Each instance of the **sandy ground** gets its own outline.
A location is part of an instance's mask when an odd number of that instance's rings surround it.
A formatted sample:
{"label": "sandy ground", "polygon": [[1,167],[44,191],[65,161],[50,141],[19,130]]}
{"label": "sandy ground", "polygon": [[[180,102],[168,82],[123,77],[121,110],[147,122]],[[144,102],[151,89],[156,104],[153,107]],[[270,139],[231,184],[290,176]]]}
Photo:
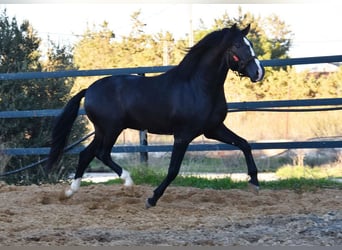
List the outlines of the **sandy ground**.
{"label": "sandy ground", "polygon": [[0,184],[0,246],[41,246],[45,245],[62,246],[102,246],[125,245],[138,246],[161,245],[183,246],[188,245],[216,246],[243,245],[316,245],[342,245],[342,190],[317,190],[313,192],[306,192],[262,190],[258,196],[243,190],[218,190],[174,187],[169,187],[157,206],[148,210],[144,208],[145,199],[153,193],[153,186],[135,186],[133,191],[125,190],[119,185],[107,186],[100,184],[81,188],[70,200],[59,200],[59,194],[66,185],[14,186]]}

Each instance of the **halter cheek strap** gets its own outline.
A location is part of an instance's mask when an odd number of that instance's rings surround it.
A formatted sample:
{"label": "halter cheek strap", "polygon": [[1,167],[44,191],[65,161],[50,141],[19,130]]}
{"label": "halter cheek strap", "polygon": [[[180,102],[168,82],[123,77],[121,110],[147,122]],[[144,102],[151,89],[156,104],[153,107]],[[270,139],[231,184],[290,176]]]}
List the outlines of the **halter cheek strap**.
{"label": "halter cheek strap", "polygon": [[248,64],[256,58],[256,56],[251,56],[245,60],[241,60],[234,52],[230,51],[228,53],[229,55],[227,61],[229,66],[229,62],[231,59],[238,64],[238,68],[237,71],[240,76],[241,76],[245,75],[241,72],[247,67]]}

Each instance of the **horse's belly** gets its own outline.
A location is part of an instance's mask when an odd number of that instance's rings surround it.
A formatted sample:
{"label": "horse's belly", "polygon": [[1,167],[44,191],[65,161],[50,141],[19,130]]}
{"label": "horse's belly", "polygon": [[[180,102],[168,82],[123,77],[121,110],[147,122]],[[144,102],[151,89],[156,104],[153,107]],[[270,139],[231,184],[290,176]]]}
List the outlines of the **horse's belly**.
{"label": "horse's belly", "polygon": [[157,134],[161,134],[170,135],[174,133],[173,128],[169,123],[162,120],[149,120],[147,119],[143,121],[135,121],[131,120],[127,122],[127,128],[129,128],[137,130],[146,130],[150,133]]}

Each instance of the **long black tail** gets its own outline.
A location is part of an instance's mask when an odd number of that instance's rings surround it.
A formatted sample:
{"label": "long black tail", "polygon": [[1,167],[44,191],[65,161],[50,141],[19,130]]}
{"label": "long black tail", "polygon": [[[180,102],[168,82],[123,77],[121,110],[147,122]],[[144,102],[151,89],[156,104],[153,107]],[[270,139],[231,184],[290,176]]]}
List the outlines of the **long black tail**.
{"label": "long black tail", "polygon": [[46,167],[46,171],[50,171],[52,167],[58,163],[62,155],[74,122],[76,120],[81,100],[85,95],[87,89],[83,89],[77,94],[71,98],[65,107],[62,112],[57,118],[54,125],[52,132],[52,137],[51,146]]}

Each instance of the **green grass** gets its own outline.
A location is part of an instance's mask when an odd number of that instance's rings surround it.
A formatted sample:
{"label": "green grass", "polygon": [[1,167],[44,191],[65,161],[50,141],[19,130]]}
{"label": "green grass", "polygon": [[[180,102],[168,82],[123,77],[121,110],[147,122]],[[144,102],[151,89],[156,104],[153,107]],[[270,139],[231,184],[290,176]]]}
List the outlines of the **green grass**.
{"label": "green grass", "polygon": [[[275,181],[260,182],[260,189],[271,189],[275,190],[288,189],[300,192],[309,191],[313,191],[320,188],[327,188],[342,189],[342,184],[326,178],[301,178],[294,177],[286,179],[282,179]],[[234,181],[229,178],[209,179],[192,176],[179,176],[170,184],[173,186],[180,186],[200,188],[204,189],[205,188],[220,190],[227,189],[247,189],[248,186],[246,181]],[[148,168],[136,168],[131,170],[131,175],[136,185],[145,185],[158,186],[167,175],[161,171],[157,172]],[[102,183],[106,185],[121,184],[123,180],[116,179]],[[82,185],[91,185],[94,183],[88,182],[82,182]]]}
{"label": "green grass", "polygon": [[[200,173],[237,173],[246,172],[247,168],[246,162],[243,154],[239,152],[233,155],[221,157],[210,156],[210,153],[200,153],[188,152],[185,156],[182,162],[181,171],[189,173],[193,172]],[[255,159],[259,172],[273,172],[283,165],[291,163],[291,160],[285,157],[276,157],[264,158],[256,157]],[[146,167],[140,162],[139,154],[136,153],[124,158],[115,158],[115,154],[113,157],[116,163],[121,166],[130,171],[136,168],[142,168]],[[166,152],[164,157],[157,157],[149,156],[148,164],[148,168],[157,172],[162,171],[166,172],[170,162],[170,154]],[[98,160],[93,160],[90,165],[87,171],[96,172],[107,172],[111,170],[108,167],[104,165]]]}
{"label": "green grass", "polygon": [[316,179],[310,178],[291,178],[287,179],[283,179],[275,181],[261,182],[260,185],[262,189],[266,189],[279,190],[285,189],[294,190],[300,192],[309,191],[313,191],[321,188],[342,189],[342,183],[337,182],[333,180],[325,178],[320,178]]}
{"label": "green grass", "polygon": [[286,165],[280,168],[276,171],[276,175],[280,178],[282,179],[295,178],[308,178],[319,179],[335,177],[342,177],[342,169],[341,165],[337,164],[336,165],[323,167],[298,166]]}
{"label": "green grass", "polygon": [[[171,185],[176,186],[183,186],[201,188],[221,189],[244,188],[247,186],[246,182],[234,182],[230,178],[214,179],[209,179],[192,176],[184,176],[178,175],[176,179],[172,183]],[[136,168],[131,171],[131,176],[134,181],[135,185],[145,185],[158,186],[162,182],[166,175],[166,173],[161,171],[154,171],[150,169],[146,168],[142,168],[138,169]],[[115,180],[110,180],[102,184],[106,185],[121,184],[123,180],[117,179],[113,179]],[[93,184],[90,182],[85,182],[87,183],[82,182],[82,185],[88,185]]]}

